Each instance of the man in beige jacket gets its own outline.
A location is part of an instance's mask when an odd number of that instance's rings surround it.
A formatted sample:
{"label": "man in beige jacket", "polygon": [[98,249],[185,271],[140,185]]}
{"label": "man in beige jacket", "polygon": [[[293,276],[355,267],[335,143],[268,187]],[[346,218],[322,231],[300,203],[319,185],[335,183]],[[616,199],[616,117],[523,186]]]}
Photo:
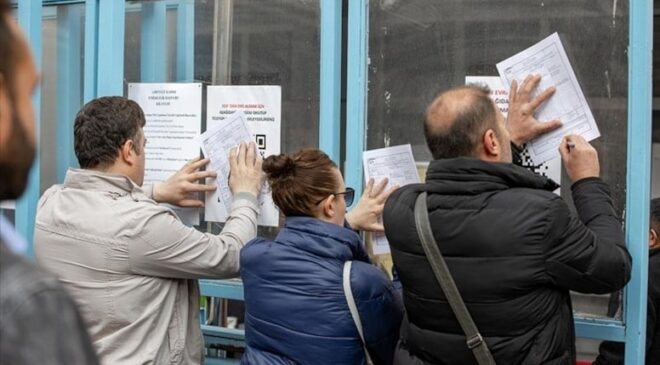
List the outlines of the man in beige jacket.
{"label": "man in beige jacket", "polygon": [[187,192],[210,189],[194,182],[215,174],[198,171],[208,160],[192,161],[165,183],[154,187],[142,186],[145,168],[144,114],[136,103],[121,97],[105,97],[91,101],[82,108],[75,120],[75,150],[81,169],[69,169],[62,185],[55,185],[45,192],[39,203],[34,236],[34,251],[39,263],[57,275],[78,303],[98,353],[103,364],[201,364],[203,360],[203,340],[199,324],[199,293],[197,278],[232,278],[238,274],[239,250],[256,235],[258,208],[257,196],[262,182],[261,163],[254,144],[242,145],[229,155],[231,170],[229,185],[234,195],[232,208],[223,230],[217,235],[202,232],[184,225],[170,209],[157,203],[164,202],[185,206],[200,206],[201,202],[187,197]]}

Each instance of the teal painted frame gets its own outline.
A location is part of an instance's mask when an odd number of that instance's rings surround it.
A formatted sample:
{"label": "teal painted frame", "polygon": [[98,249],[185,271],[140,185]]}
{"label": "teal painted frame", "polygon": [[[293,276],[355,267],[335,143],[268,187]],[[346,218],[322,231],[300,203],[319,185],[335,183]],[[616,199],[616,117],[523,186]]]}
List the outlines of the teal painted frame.
{"label": "teal painted frame", "polygon": [[368,41],[369,37],[368,20],[368,0],[352,0],[348,2],[347,58],[352,62],[348,62],[347,71],[346,130],[346,160],[344,174],[347,186],[353,187],[356,191],[356,196],[361,196],[363,188],[363,181],[362,154],[366,146],[366,125],[367,115],[366,111],[367,99],[367,89]]}
{"label": "teal painted frame", "polygon": [[648,257],[649,211],[651,168],[652,92],[653,4],[650,0],[631,0],[630,7],[629,63],[628,112],[627,178],[626,201],[626,242],[633,260],[632,276],[625,292],[624,317],[626,328],[625,341],[626,345],[625,364],[645,364],[645,350],[647,307]]}
{"label": "teal painted frame", "polygon": [[[27,187],[21,198],[17,200],[16,204],[15,219],[15,225],[17,232],[25,238],[28,244],[27,251],[24,253],[29,256],[33,256],[33,235],[36,212],[36,208],[40,193],[40,160],[39,153],[37,153],[31,170]],[[36,65],[37,70],[41,71],[42,57],[42,4],[41,0],[21,0],[18,4],[18,22],[22,29],[31,48]],[[39,86],[33,96],[33,100],[36,129],[37,146],[39,146],[41,123],[41,89]]]}
{"label": "teal painted frame", "polygon": [[141,82],[164,82],[166,75],[166,42],[166,3],[162,1],[157,2],[141,3],[141,34],[140,73]]}
{"label": "teal painted frame", "polygon": [[341,68],[342,54],[341,50],[342,34],[342,1],[325,1],[321,0],[320,9],[321,18],[320,57],[320,95],[319,118],[319,149],[323,150],[334,162],[340,165],[341,122],[340,118],[341,88]]}

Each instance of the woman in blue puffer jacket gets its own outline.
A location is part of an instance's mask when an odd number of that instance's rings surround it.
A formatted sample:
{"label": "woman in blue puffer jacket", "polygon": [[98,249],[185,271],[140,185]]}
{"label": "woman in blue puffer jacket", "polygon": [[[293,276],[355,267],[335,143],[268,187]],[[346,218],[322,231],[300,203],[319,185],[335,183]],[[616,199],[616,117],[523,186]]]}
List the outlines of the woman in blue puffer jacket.
{"label": "woman in blue puffer jacket", "polygon": [[257,365],[298,364],[321,365],[341,365],[366,364],[365,350],[347,303],[342,283],[344,263],[351,260],[350,290],[354,298],[362,325],[367,350],[374,364],[391,364],[403,310],[400,294],[384,273],[371,264],[357,233],[351,229],[383,230],[378,221],[384,202],[391,191],[384,192],[385,181],[374,188],[371,180],[363,196],[351,213],[345,214],[346,207],[351,205],[354,193],[352,189],[346,188],[340,171],[327,155],[316,149],[304,149],[290,156],[283,154],[267,158],[262,165],[271,187],[274,201],[286,218],[285,224],[275,240],[257,238],[248,243],[241,251],[240,266],[245,292],[245,305],[246,351],[241,360],[242,364]]}

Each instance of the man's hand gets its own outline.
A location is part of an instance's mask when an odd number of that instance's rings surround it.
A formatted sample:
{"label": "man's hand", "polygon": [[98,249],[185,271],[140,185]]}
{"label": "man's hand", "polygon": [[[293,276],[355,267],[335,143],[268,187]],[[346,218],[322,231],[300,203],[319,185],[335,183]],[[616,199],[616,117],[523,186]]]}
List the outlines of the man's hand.
{"label": "man's hand", "polygon": [[374,189],[374,180],[372,177],[369,181],[364,191],[362,196],[355,207],[350,212],[346,214],[345,218],[352,229],[379,232],[383,232],[384,228],[380,219],[384,206],[386,200],[392,192],[394,192],[399,186],[397,185],[386,191],[384,190],[388,182],[387,178],[383,179]]}
{"label": "man's hand", "polygon": [[237,148],[233,148],[230,152],[229,158],[230,166],[229,186],[233,194],[241,192],[246,192],[254,195],[258,197],[263,183],[262,160],[256,149],[256,144],[250,141],[249,146],[242,142]]}
{"label": "man's hand", "polygon": [[576,135],[566,135],[563,139],[559,148],[563,162],[569,177],[572,182],[576,182],[582,179],[590,177],[599,177],[599,162],[597,152],[583,137]]}
{"label": "man's hand", "polygon": [[154,185],[153,190],[153,197],[155,201],[163,203],[168,203],[182,207],[203,207],[204,203],[200,200],[190,196],[195,193],[214,191],[216,188],[215,184],[209,185],[196,182],[207,177],[216,177],[216,173],[212,171],[199,171],[200,168],[208,164],[210,160],[197,158],[188,162],[177,172],[165,181]]}
{"label": "man's hand", "polygon": [[509,96],[509,106],[507,122],[507,126],[513,143],[519,146],[539,136],[554,130],[560,128],[562,124],[559,120],[554,120],[546,122],[540,122],[534,118],[534,112],[557,91],[553,86],[545,90],[533,99],[531,99],[533,92],[538,85],[541,79],[541,75],[527,75],[519,89],[516,80],[512,80]]}

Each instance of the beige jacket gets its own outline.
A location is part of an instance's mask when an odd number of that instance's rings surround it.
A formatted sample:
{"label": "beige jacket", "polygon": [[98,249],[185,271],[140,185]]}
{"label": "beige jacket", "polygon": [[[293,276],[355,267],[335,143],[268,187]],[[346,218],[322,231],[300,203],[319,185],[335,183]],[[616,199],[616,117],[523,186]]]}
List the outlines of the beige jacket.
{"label": "beige jacket", "polygon": [[47,190],[40,200],[37,212],[34,239],[34,252],[39,263],[57,275],[78,303],[103,364],[202,364],[203,340],[199,323],[199,293],[197,278],[224,278],[237,276],[239,268],[239,251],[247,241],[256,236],[258,204],[253,194],[241,193],[235,195],[231,213],[220,235],[204,233],[184,225],[171,210],[158,204],[150,198],[150,188],[141,189],[126,176],[104,174],[89,170],[69,169],[63,185],[54,186]]}

